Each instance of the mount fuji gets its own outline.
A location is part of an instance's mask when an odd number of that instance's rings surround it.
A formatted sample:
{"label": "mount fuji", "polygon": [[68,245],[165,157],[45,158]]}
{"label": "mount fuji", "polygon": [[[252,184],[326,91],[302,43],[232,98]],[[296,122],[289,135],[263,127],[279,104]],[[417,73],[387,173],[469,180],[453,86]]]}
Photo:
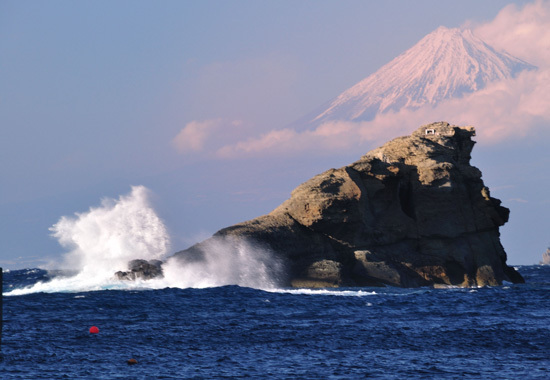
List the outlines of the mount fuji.
{"label": "mount fuji", "polygon": [[484,88],[487,84],[516,76],[520,71],[536,69],[536,67],[505,52],[498,52],[473,34],[471,30],[454,28],[439,27],[412,47],[374,73],[342,93],[329,103],[328,107],[314,113],[314,117],[308,123],[318,125],[331,120],[366,121],[373,119],[376,114],[408,108],[413,109],[428,105],[434,106],[446,99],[459,97]]}

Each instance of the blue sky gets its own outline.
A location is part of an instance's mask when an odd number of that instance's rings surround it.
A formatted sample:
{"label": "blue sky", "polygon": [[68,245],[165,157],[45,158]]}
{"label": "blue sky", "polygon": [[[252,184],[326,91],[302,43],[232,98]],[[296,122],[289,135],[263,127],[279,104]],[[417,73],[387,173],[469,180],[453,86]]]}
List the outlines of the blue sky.
{"label": "blue sky", "polygon": [[[0,189],[0,265],[12,268],[34,266],[59,256],[63,251],[47,230],[62,216],[85,211],[103,198],[129,193],[131,185],[144,185],[153,192],[152,202],[171,233],[173,251],[179,250],[221,228],[267,213],[287,198],[294,187],[323,170],[348,164],[376,145],[371,144],[327,152],[308,148],[298,152],[235,157],[218,157],[202,149],[207,142],[197,139],[198,149],[182,152],[173,140],[189,122],[215,131],[212,144],[233,144],[288,126],[378,69],[439,26],[458,27],[469,23],[507,49],[510,43],[496,37],[499,25],[519,17],[526,1],[312,1],[1,1],[0,6]],[[545,119],[523,134],[521,138],[477,144],[472,162],[483,171],[486,183],[512,212],[512,221],[502,229],[503,243],[513,264],[536,263],[549,243],[547,216],[549,211]],[[536,53],[515,48],[519,52],[536,61]],[[499,13],[509,2],[518,6]],[[547,9],[548,2],[536,2]]]}

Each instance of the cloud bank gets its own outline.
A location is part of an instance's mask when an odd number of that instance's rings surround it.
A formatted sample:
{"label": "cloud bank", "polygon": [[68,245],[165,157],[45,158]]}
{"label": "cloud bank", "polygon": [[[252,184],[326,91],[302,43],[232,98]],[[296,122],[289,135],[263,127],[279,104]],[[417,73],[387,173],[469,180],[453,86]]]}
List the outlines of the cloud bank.
{"label": "cloud bank", "polygon": [[522,9],[513,4],[507,6],[500,11],[493,21],[475,27],[475,33],[490,45],[497,49],[505,50],[510,53],[540,67],[548,66],[550,59],[550,1],[546,1],[538,0],[532,3],[526,4]]}
{"label": "cloud bank", "polygon": [[186,124],[171,141],[174,148],[181,154],[189,154],[215,150],[227,143],[231,141],[237,141],[245,135],[242,121],[238,120],[234,120],[228,121],[221,118],[216,119],[200,120],[192,121]]}

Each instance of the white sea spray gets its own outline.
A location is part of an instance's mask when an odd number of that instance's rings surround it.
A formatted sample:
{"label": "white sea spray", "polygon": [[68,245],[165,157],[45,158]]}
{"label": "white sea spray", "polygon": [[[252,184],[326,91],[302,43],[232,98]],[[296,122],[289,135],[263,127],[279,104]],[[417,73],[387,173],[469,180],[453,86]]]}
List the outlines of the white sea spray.
{"label": "white sea spray", "polygon": [[[218,237],[209,239],[201,245],[200,257],[195,260],[178,259],[174,257],[166,259],[170,248],[170,239],[164,223],[158,216],[148,200],[150,191],[143,186],[134,186],[129,194],[121,196],[117,199],[103,199],[100,206],[90,208],[87,212],[77,213],[73,216],[63,216],[50,229],[52,234],[67,251],[60,263],[51,263],[51,267],[56,269],[63,268],[51,280],[37,283],[28,287],[11,291],[9,295],[16,295],[40,292],[77,292],[112,289],[160,289],[168,287],[187,288],[200,288],[233,285],[262,289],[271,289],[279,285],[279,279],[283,272],[282,262],[269,249],[241,238]],[[139,278],[133,281],[120,280],[115,275],[115,271],[128,271],[128,262],[135,259],[156,260],[166,260],[162,266],[164,277],[145,280]]]}
{"label": "white sea spray", "polygon": [[184,256],[170,258],[163,267],[165,279],[159,282],[171,286],[185,288],[189,287],[200,288],[230,285],[234,285],[262,289],[270,289],[278,286],[283,272],[283,263],[273,252],[266,247],[253,243],[243,238],[229,237],[214,237],[207,240],[200,245],[199,252],[193,254],[194,258],[189,260]]}
{"label": "white sea spray", "polygon": [[269,291],[279,293],[299,295],[325,296],[333,296],[356,297],[361,297],[374,295],[379,294],[374,291],[356,290],[342,290],[320,289],[310,289],[304,288],[302,289],[279,289],[267,290]]}
{"label": "white sea spray", "polygon": [[14,290],[11,294],[21,294],[38,292],[81,291],[98,290],[112,288],[122,288],[127,287],[112,276],[119,270],[127,270],[128,261],[138,258],[150,259],[163,259],[170,249],[170,239],[163,222],[157,215],[148,200],[149,190],[143,186],[134,186],[129,194],[121,196],[117,199],[104,198],[99,207],[91,207],[88,211],[69,216],[64,216],[50,228],[53,237],[57,238],[61,246],[67,249],[62,262],[49,264],[74,274],[65,276],[58,276],[47,282],[40,282],[28,288]]}

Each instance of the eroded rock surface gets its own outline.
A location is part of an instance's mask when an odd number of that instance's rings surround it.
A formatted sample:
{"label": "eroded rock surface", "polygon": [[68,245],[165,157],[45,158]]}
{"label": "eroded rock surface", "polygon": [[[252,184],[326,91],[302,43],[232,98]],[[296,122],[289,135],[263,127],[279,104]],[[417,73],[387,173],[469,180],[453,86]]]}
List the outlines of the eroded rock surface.
{"label": "eroded rock surface", "polygon": [[[287,267],[286,278],[283,285],[310,287],[389,285],[406,287],[451,285],[462,286],[500,285],[504,281],[523,282],[521,275],[506,264],[506,254],[499,240],[499,227],[508,221],[509,212],[498,199],[491,197],[481,178],[481,171],[469,164],[475,133],[474,127],[459,127],[440,122],[421,127],[410,136],[397,138],[368,153],[351,165],[337,169],[331,169],[314,177],[296,188],[289,199],[267,215],[220,230],[214,236],[229,236],[246,239],[268,247],[285,260]],[[177,258],[199,251],[202,242],[190,249],[176,253]]]}

